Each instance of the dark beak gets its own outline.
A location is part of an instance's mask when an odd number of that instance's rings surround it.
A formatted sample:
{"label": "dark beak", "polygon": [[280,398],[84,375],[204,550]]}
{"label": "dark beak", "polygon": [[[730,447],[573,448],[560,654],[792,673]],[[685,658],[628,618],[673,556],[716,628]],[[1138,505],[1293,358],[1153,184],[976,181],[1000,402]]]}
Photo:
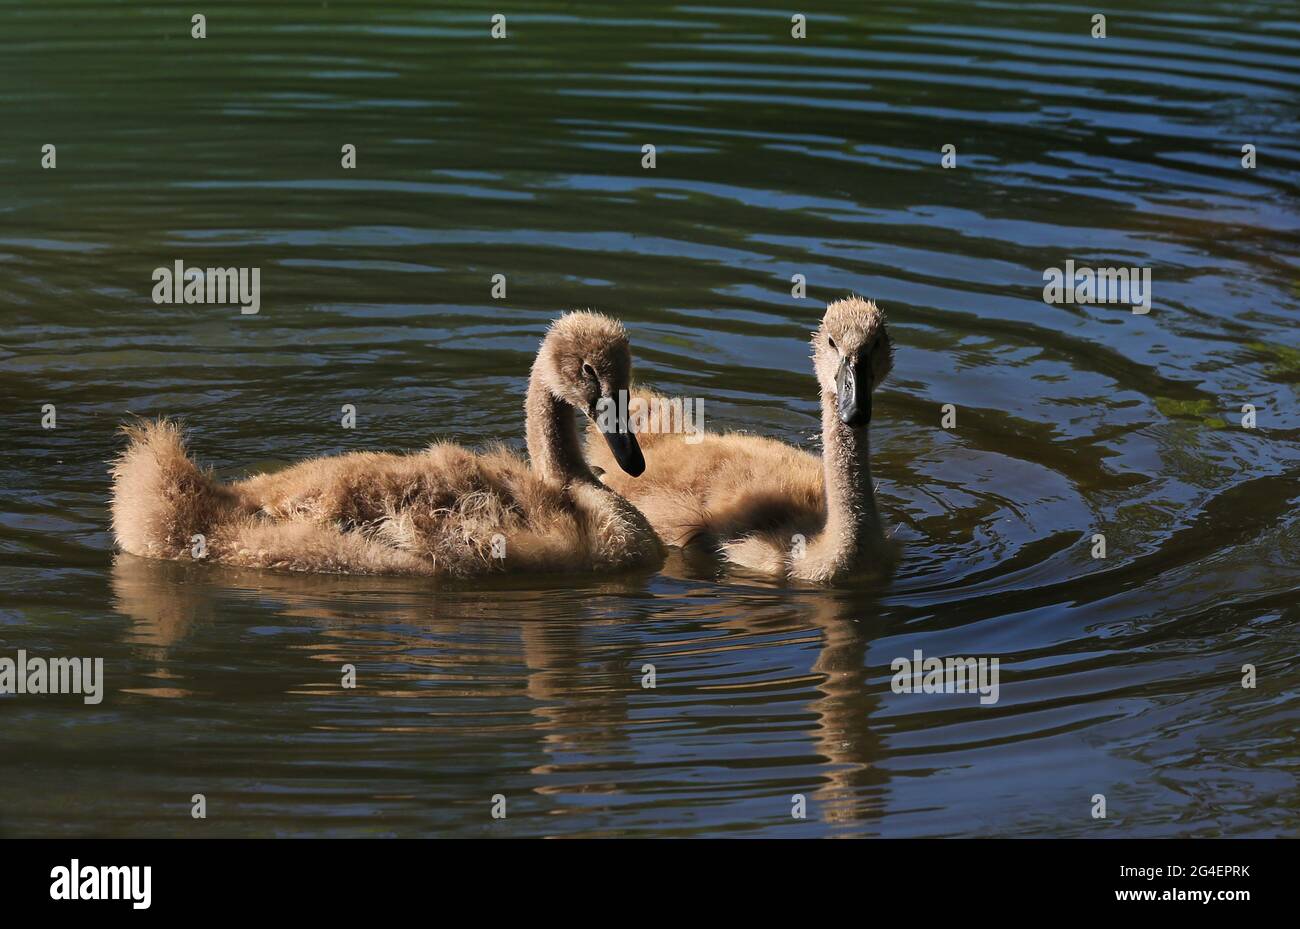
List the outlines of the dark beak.
{"label": "dark beak", "polygon": [[838,411],[841,421],[852,428],[858,428],[868,425],[871,419],[873,379],[869,357],[863,357],[855,364],[849,359],[843,359],[836,376],[837,400]]}
{"label": "dark beak", "polygon": [[617,416],[618,426],[616,431],[601,430],[615,460],[624,471],[634,477],[638,477],[645,471],[646,465],[643,454],[634,434],[631,430],[624,415]]}

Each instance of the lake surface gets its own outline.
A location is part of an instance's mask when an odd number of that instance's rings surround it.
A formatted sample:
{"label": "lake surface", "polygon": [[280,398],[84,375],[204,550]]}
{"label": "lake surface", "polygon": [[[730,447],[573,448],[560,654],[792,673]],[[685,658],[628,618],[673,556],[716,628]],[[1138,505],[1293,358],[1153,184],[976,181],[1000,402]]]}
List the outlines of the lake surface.
{"label": "lake surface", "polygon": [[[157,5],[60,4],[0,7],[0,417],[0,655],[103,657],[105,697],[0,695],[0,834],[118,836],[1294,836],[1300,826],[1300,412],[1300,28],[1291,2],[1183,4],[1109,4],[1106,39],[1093,39],[1090,8],[1009,3],[817,4],[795,40],[788,9],[528,3],[493,41],[486,8],[387,3],[222,4],[209,12],[206,40],[191,39],[189,14]],[[415,449],[436,439],[522,444],[522,389],[541,333],[560,310],[593,307],[626,321],[641,382],[704,402],[709,427],[766,433],[815,449],[820,423],[806,340],[827,302],[855,291],[887,310],[898,356],[876,403],[871,437],[882,512],[905,552],[887,585],[834,591],[756,583],[676,555],[657,573],[442,589],[410,580],[280,575],[115,556],[107,519],[107,466],[128,413],[183,417],[195,456],[227,480],[310,456],[362,449]],[[152,303],[152,270],[176,262],[261,268],[262,310]],[[1152,309],[1043,302],[1044,271],[1065,264],[1150,268]],[[892,661],[922,654],[998,658],[1001,696],[894,693]],[[342,145],[356,145],[357,168],[340,167]],[[339,686],[345,663],[358,669],[355,690]],[[41,169],[42,145],[56,145],[56,168]],[[193,795],[206,796],[207,819],[191,818]]]}

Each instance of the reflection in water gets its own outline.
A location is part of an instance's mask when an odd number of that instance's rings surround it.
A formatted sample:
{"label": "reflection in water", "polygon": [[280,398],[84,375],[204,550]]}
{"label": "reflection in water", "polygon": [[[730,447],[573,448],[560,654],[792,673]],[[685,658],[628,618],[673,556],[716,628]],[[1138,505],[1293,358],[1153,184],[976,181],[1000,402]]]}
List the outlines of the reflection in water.
{"label": "reflection in water", "polygon": [[[576,615],[540,617],[526,594],[440,591],[424,582],[401,579],[322,578],[155,561],[119,554],[111,570],[114,608],[133,622],[125,640],[140,662],[140,675],[174,681],[173,688],[124,688],[125,692],[164,698],[211,691],[210,669],[179,657],[254,597],[258,614],[270,608],[280,623],[305,622],[321,631],[299,649],[320,666],[311,682],[289,677],[283,693],[342,703],[360,697],[448,700],[470,692],[476,704],[526,697],[530,706],[522,722],[483,706],[472,712],[477,728],[510,728],[521,741],[517,754],[538,759],[527,766],[532,791],[563,803],[579,793],[588,812],[596,811],[600,795],[628,795],[624,777],[647,767],[636,743],[638,732],[674,725],[674,714],[717,712],[747,731],[787,734],[801,744],[791,771],[772,771],[755,793],[774,822],[789,814],[793,795],[805,794],[811,819],[860,834],[881,809],[880,794],[888,777],[875,763],[883,749],[869,722],[878,700],[868,676],[866,656],[874,601],[847,601],[840,592],[806,590],[791,604],[758,604],[716,623],[716,596],[662,614],[665,635],[653,644],[639,641],[626,618],[595,600]],[[739,669],[735,679],[718,683],[704,674],[713,655],[786,646],[812,655],[806,670],[780,669],[756,675]],[[364,739],[445,731],[451,710],[425,707],[382,721],[363,711],[352,725],[333,723],[327,729]],[[644,590],[642,581],[608,579],[592,586],[590,595],[622,598]],[[341,687],[341,669],[364,655],[354,692]],[[473,623],[488,624],[476,647],[464,647]],[[654,665],[655,687],[643,687],[646,665]],[[703,640],[682,630],[713,628]],[[742,770],[755,762],[742,757],[728,760]]]}
{"label": "reflection in water", "polygon": [[826,784],[813,795],[812,801],[823,810],[820,816],[833,825],[853,825],[859,829],[883,813],[880,796],[888,777],[875,763],[882,753],[881,741],[868,722],[878,701],[868,679],[866,656],[868,641],[865,631],[876,614],[863,615],[832,593],[817,594],[812,607],[812,620],[823,637],[811,670],[824,678],[817,686],[820,696],[811,704],[818,720],[814,731],[816,752],[827,759]]}

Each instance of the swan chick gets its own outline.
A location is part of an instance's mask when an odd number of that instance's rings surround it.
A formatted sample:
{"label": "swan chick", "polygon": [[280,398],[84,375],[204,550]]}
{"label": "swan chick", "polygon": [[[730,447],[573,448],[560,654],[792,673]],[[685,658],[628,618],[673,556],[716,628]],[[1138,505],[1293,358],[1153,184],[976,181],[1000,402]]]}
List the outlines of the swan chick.
{"label": "swan chick", "polygon": [[[112,466],[111,522],[118,545],[128,553],[148,557],[320,573],[387,574],[461,578],[498,574],[604,571],[658,565],[663,549],[650,524],[630,503],[594,475],[583,457],[574,410],[594,421],[606,401],[629,388],[632,352],[622,324],[592,312],[573,312],[558,318],[545,336],[531,370],[525,402],[528,460],[499,445],[477,453],[445,441],[411,454],[361,452],[306,460],[281,471],[223,485],[191,460],[179,425],[165,419],[124,426],[128,444]],[[628,476],[641,474],[647,466],[636,438],[623,422],[601,434],[608,460]]]}
{"label": "swan chick", "polygon": [[[639,433],[648,475],[635,483],[616,471],[593,430],[589,429],[588,458],[605,470],[603,480],[641,510],[667,544],[682,547],[702,546],[718,552],[730,565],[765,576],[829,584],[844,581],[875,568],[889,571],[898,553],[883,533],[870,468],[868,429],[873,411],[873,393],[893,368],[893,348],[883,312],[871,301],[853,297],[831,303],[811,340],[813,366],[821,400],[823,452],[821,458],[779,440],[752,435],[705,433],[689,443],[678,433]],[[634,392],[647,405],[654,399],[647,391]]]}

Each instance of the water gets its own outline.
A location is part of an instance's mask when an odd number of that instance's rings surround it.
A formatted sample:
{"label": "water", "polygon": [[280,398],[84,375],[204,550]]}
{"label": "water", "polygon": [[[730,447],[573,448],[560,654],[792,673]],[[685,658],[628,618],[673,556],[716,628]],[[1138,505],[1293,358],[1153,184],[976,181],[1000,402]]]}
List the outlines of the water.
{"label": "water", "polygon": [[[103,656],[108,692],[98,707],[67,696],[0,696],[0,833],[8,835],[1039,836],[1294,835],[1300,822],[1296,751],[1300,470],[1297,459],[1300,30],[1292,3],[1155,3],[1110,6],[1107,39],[1090,38],[1092,9],[1007,3],[809,6],[808,39],[790,39],[790,10],[528,4],[493,42],[484,10],[395,3],[224,5],[209,12],[207,40],[191,40],[188,10],[54,3],[1,6],[0,350],[0,654]],[[743,581],[676,557],[654,574],[439,590],[415,581],[279,575],[115,557],[108,528],[106,467],[127,413],[183,416],[197,457],[227,479],[315,454],[521,439],[521,392],[540,333],[560,309],[593,306],[628,323],[641,381],[704,402],[711,427],[748,429],[814,447],[819,423],[806,342],[825,302],[854,290],[887,309],[899,355],[871,427],[882,513],[906,548],[899,575],[879,590],[825,591]],[[152,269],[173,263],[262,268],[262,312],[151,303]],[[1043,303],[1043,270],[1065,262],[1152,268],[1153,309]],[[890,662],[913,654],[999,658],[1001,699],[892,693]],[[44,143],[57,144],[57,169],[39,168]],[[507,797],[508,819],[490,818],[491,795]],[[807,276],[808,299],[791,298],[791,275]],[[1240,166],[1242,144],[1258,146],[1258,168]],[[507,299],[490,298],[495,273],[508,275]],[[808,819],[791,817],[791,795],[806,795]],[[358,428],[340,428],[342,405],[357,407]],[[339,167],[346,143],[357,146],[357,170]],[[357,688],[339,687],[343,664],[357,667]],[[189,816],[196,793],[207,796],[207,820]],[[645,143],[657,145],[657,168],[640,168]],[[57,429],[40,428],[45,403],[57,407]],[[956,427],[941,429],[942,405],[956,405]],[[655,665],[658,688],[642,689],[643,665]],[[958,168],[938,166],[950,142]]]}

